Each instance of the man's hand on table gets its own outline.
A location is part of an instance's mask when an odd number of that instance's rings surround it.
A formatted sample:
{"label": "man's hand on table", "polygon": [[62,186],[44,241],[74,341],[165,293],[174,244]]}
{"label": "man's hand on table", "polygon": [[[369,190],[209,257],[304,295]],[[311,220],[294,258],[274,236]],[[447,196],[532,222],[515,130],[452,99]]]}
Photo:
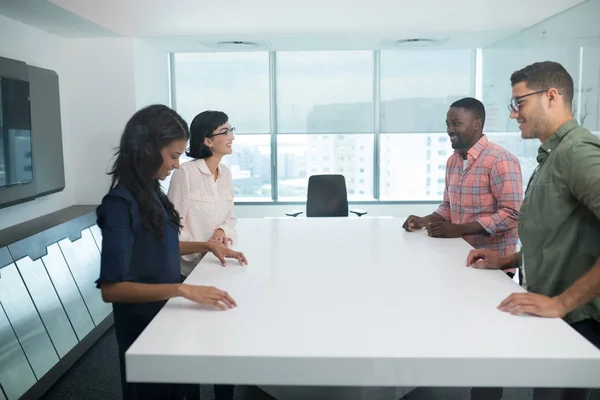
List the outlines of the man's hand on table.
{"label": "man's hand on table", "polygon": [[435,222],[432,222],[426,225],[426,228],[429,236],[439,238],[455,238],[462,237],[464,234],[463,226],[458,224],[453,224],[449,222],[445,221],[439,221]]}
{"label": "man's hand on table", "polygon": [[513,293],[500,303],[498,307],[499,311],[509,312],[514,315],[529,314],[542,317],[555,318],[563,318],[567,313],[566,307],[560,302],[558,298],[553,298],[538,294],[532,293]]}
{"label": "man's hand on table", "polygon": [[504,266],[504,262],[498,255],[487,249],[475,249],[470,251],[468,255],[467,260],[466,266],[479,269],[500,269]]}
{"label": "man's hand on table", "polygon": [[423,228],[427,225],[427,219],[423,217],[419,217],[414,215],[410,215],[406,220],[403,225],[402,227],[406,230],[411,232],[422,229]]}
{"label": "man's hand on table", "polygon": [[[563,318],[567,313],[567,309],[558,298],[551,298],[543,295],[532,293],[513,293],[501,302],[497,308],[501,311],[505,312],[509,312],[514,315],[529,314],[543,317],[556,318]],[[503,257],[499,256],[487,249],[476,249],[470,251],[467,260],[466,266],[481,269],[503,269],[509,267],[514,266],[517,254]]]}

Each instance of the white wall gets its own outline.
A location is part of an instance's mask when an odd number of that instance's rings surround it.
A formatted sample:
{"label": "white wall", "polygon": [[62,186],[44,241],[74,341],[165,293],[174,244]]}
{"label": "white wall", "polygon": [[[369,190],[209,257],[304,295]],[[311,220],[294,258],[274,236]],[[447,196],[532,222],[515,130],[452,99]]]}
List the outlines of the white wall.
{"label": "white wall", "polygon": [[139,39],[134,39],[134,63],[135,85],[136,107],[139,109],[152,104],[162,104],[169,105],[169,88],[168,65],[168,54],[163,50],[161,50]]}
{"label": "white wall", "polygon": [[[60,95],[63,106],[66,95],[63,89],[62,84],[64,77],[61,60],[61,39],[55,36],[7,18],[0,16],[0,56],[18,60],[34,66],[53,70],[58,73],[61,84]],[[64,158],[66,169],[66,187],[64,191],[50,195],[25,203],[0,210],[0,229],[59,210],[73,204],[75,191],[74,182],[74,174],[72,173],[70,152],[65,151]],[[65,111],[64,106],[61,110],[63,125],[63,148],[68,149],[70,145],[70,136],[64,128],[65,120]]]}
{"label": "white wall", "polygon": [[68,111],[70,130],[83,133],[73,138],[70,150],[74,155],[74,165],[77,170],[75,181],[76,192],[75,197],[76,204],[99,204],[109,185],[110,177],[106,174],[110,169],[115,151],[127,120],[140,108],[156,103],[168,104],[169,96],[167,54],[138,39],[122,38],[104,38],[100,39],[63,39],[63,55],[64,69],[68,74],[68,95],[73,101]]}
{"label": "white wall", "polygon": [[76,190],[74,197],[75,204],[99,204],[108,189],[110,181],[109,171],[126,122],[138,109],[154,103],[168,104],[169,96],[167,54],[138,39],[126,38],[95,38],[91,39],[64,39],[62,46],[62,60],[66,78],[64,82],[68,99],[67,120],[69,131],[73,133],[69,150],[73,155],[73,165],[76,172],[74,183]]}
{"label": "white wall", "polygon": [[62,66],[64,78],[61,83],[65,92],[64,107],[66,115],[64,128],[70,135],[69,145],[64,151],[71,153],[71,166],[75,175],[73,180],[75,204],[99,204],[103,196],[108,190],[110,179],[107,173],[121,134],[127,121],[136,110],[135,76],[134,69],[134,39],[124,38],[95,38],[91,39],[62,39]]}

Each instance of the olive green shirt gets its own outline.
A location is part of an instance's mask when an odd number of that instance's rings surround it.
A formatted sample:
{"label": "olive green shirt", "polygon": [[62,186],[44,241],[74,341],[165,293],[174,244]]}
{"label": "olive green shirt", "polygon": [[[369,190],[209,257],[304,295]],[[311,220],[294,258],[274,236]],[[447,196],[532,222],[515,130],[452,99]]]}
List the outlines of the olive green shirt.
{"label": "olive green shirt", "polygon": [[[586,129],[580,126],[574,119],[563,125],[539,147],[537,159],[539,164],[531,177],[520,212],[518,230],[522,245],[521,258],[525,284],[529,292],[537,293],[551,297],[559,295],[569,288],[595,264],[600,256],[600,140]],[[600,297],[570,313],[564,319],[569,323],[573,323],[590,317],[600,322]]]}

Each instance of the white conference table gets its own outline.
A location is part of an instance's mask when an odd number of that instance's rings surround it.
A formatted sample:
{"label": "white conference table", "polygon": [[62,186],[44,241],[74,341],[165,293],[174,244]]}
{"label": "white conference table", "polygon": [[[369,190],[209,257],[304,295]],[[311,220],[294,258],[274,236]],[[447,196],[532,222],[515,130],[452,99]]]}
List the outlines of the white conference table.
{"label": "white conference table", "polygon": [[[278,398],[293,398],[289,387],[321,388],[353,389],[355,398],[396,398],[417,386],[469,387],[475,386],[530,387],[600,387],[600,352],[560,319],[548,319],[530,316],[514,316],[497,310],[496,306],[510,293],[524,290],[500,271],[478,270],[465,267],[466,257],[471,247],[461,239],[437,239],[428,237],[424,231],[409,233],[401,229],[404,219],[376,218],[285,218],[280,219],[239,219],[238,226],[239,243],[235,246],[247,256],[250,265],[242,268],[232,259],[224,269],[212,255],[207,255],[188,278],[187,283],[215,286],[228,291],[238,303],[237,308],[223,312],[200,306],[181,298],[171,299],[126,353],[127,380],[133,382],[214,383],[257,384]],[[382,387],[397,388],[393,394],[382,395]],[[333,392],[321,397],[335,398]],[[351,398],[347,391],[339,397]]]}

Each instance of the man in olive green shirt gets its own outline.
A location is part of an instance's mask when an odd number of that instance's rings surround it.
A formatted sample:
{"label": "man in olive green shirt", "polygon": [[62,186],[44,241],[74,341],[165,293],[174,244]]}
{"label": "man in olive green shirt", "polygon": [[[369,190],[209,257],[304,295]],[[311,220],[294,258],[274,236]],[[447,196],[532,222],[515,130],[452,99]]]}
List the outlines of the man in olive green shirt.
{"label": "man in olive green shirt", "polygon": [[[542,143],[538,151],[538,166],[530,179],[520,211],[518,230],[522,248],[520,252],[502,257],[496,256],[484,249],[472,250],[466,264],[477,268],[500,269],[519,267],[523,270],[523,283],[529,293],[513,293],[497,307],[504,312],[562,318],[599,349],[600,346],[600,140],[576,122],[572,116],[573,80],[561,64],[541,61],[514,72],[511,78],[513,96],[510,106],[510,116],[518,122],[524,139],[538,138]],[[534,389],[534,399],[587,399],[590,391],[582,389]]]}

